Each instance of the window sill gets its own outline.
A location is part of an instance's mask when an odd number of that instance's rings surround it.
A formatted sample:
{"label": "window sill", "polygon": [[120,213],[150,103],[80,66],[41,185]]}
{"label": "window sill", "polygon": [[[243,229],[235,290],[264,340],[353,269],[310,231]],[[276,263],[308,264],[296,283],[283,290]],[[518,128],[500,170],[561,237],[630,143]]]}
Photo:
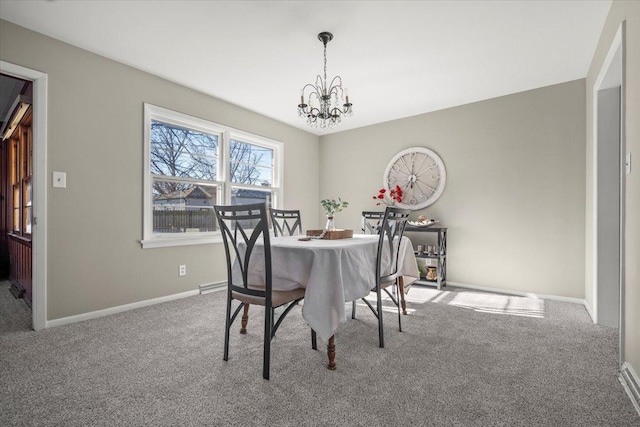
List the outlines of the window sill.
{"label": "window sill", "polygon": [[13,232],[9,232],[8,234],[11,238],[25,242],[30,242],[32,241],[31,236],[31,234],[23,235],[16,234]]}
{"label": "window sill", "polygon": [[222,237],[219,233],[218,235],[173,237],[159,237],[143,240],[139,240],[143,249],[168,247],[183,246],[209,244],[222,243]]}

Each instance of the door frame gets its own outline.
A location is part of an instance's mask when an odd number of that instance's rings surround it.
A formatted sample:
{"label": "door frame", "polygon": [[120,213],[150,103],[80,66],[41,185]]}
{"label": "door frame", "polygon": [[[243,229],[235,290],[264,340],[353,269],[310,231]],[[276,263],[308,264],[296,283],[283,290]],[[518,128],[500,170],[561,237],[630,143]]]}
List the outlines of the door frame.
{"label": "door frame", "polygon": [[39,330],[47,327],[47,200],[47,117],[48,74],[44,73],[0,60],[0,71],[5,74],[34,82],[33,83],[33,167],[33,194],[34,206],[33,210],[32,255],[32,290],[33,294],[32,309],[32,326],[34,330]]}
{"label": "door frame", "polygon": [[593,277],[592,282],[593,310],[592,316],[594,323],[598,323],[598,228],[599,224],[598,213],[598,109],[598,92],[605,88],[605,78],[614,65],[616,54],[620,51],[620,107],[620,163],[621,167],[620,180],[620,218],[620,246],[619,250],[620,260],[620,276],[619,291],[620,295],[619,308],[619,368],[623,363],[624,359],[625,305],[625,213],[625,176],[624,163],[626,152],[626,137],[625,128],[626,110],[625,92],[626,46],[625,37],[626,21],[622,21],[612,41],[593,87],[593,150],[592,214],[593,216],[592,233],[593,246],[591,256]]}

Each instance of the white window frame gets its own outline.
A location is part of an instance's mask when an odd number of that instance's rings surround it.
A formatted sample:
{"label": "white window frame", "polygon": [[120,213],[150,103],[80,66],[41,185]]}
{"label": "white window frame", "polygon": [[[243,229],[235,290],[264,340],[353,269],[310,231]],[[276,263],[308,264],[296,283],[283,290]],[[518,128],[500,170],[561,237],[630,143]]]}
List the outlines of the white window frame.
{"label": "white window frame", "polygon": [[[218,136],[218,161],[215,181],[201,181],[205,185],[216,184],[221,189],[217,193],[216,204],[230,205],[232,188],[237,188],[261,190],[271,190],[273,194],[272,207],[278,207],[283,205],[283,159],[284,143],[222,125],[150,104],[144,103],[144,154],[143,158],[144,166],[143,191],[143,237],[140,241],[142,248],[153,248],[203,244],[222,243],[221,232],[153,233],[153,198],[152,185],[154,176],[151,172],[150,162],[151,158],[151,121],[158,121]],[[271,186],[240,184],[230,182],[230,160],[229,146],[232,139],[273,150],[273,181]]]}

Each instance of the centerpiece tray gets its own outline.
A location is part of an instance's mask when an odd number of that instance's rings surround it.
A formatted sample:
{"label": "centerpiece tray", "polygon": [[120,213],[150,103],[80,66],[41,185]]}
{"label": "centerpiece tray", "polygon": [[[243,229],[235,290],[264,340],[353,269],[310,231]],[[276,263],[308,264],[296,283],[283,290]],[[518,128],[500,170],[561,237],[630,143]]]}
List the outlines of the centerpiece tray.
{"label": "centerpiece tray", "polygon": [[[353,230],[341,229],[337,229],[335,230],[327,231],[323,238],[323,239],[332,240],[349,238],[353,238]],[[320,229],[318,230],[307,230],[306,235],[311,237],[318,236],[322,234],[324,230]]]}

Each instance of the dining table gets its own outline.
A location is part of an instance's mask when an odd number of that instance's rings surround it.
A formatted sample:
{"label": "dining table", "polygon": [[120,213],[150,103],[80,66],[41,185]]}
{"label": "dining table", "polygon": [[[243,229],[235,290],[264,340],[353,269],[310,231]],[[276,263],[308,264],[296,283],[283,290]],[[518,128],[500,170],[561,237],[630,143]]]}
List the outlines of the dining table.
{"label": "dining table", "polygon": [[[272,272],[272,289],[283,291],[304,288],[305,292],[302,309],[302,317],[318,336],[327,343],[328,368],[332,370],[336,368],[335,357],[335,335],[341,325],[347,321],[347,304],[369,295],[376,283],[376,264],[379,235],[355,234],[352,238],[334,239],[310,239],[303,236],[290,236],[270,237]],[[402,237],[398,259],[399,287],[402,297],[420,276],[411,242],[407,237]],[[248,276],[248,282],[253,286],[264,286],[264,248],[259,241],[252,254]],[[390,266],[390,257],[383,255],[382,268],[387,271]],[[406,306],[403,298],[399,298],[403,311],[406,315]]]}

